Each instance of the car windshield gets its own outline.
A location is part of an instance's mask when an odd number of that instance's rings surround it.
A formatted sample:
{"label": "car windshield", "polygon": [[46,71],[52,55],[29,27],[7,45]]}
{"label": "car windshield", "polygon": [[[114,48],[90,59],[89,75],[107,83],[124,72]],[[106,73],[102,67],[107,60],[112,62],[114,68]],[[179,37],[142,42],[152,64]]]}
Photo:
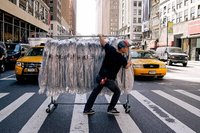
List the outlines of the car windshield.
{"label": "car windshield", "polygon": [[136,59],[153,59],[154,58],[152,54],[150,52],[146,51],[133,51],[129,54],[131,54],[131,58]]}
{"label": "car windshield", "polygon": [[27,52],[26,56],[42,56],[43,54],[43,49],[45,48],[40,47],[42,48],[32,48]]}
{"label": "car windshield", "polygon": [[169,52],[172,53],[183,53],[181,49],[182,48],[169,48]]}
{"label": "car windshield", "polygon": [[7,51],[10,52],[19,52],[20,50],[20,45],[18,44],[7,44],[6,47]]}

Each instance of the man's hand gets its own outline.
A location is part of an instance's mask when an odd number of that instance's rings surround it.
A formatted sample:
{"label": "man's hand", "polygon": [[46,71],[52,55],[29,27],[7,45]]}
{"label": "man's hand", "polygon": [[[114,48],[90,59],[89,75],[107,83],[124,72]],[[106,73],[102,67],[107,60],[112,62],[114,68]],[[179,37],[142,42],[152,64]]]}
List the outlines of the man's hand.
{"label": "man's hand", "polygon": [[127,68],[125,69],[129,68],[132,64],[131,60],[130,62],[128,62],[125,68]]}
{"label": "man's hand", "polygon": [[97,35],[99,36],[100,43],[103,48],[105,46],[107,42],[106,43],[105,39],[102,34]]}

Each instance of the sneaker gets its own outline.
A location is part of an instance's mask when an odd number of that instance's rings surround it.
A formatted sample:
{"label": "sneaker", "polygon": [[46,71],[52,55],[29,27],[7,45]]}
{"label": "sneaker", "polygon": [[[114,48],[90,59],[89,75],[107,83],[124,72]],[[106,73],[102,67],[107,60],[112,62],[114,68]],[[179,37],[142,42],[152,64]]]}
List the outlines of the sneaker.
{"label": "sneaker", "polygon": [[90,110],[86,110],[82,113],[89,115],[91,115],[95,113],[95,111],[91,109]]}
{"label": "sneaker", "polygon": [[118,109],[114,108],[112,109],[107,111],[108,114],[118,115],[120,112],[116,110]]}

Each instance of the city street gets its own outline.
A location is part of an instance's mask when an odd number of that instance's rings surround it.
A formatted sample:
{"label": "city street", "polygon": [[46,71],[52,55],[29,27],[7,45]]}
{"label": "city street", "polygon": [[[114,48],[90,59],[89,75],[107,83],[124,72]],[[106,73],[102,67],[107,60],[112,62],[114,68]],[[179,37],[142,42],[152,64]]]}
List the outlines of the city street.
{"label": "city street", "polygon": [[[10,70],[0,74],[0,133],[15,133],[19,132],[24,133],[67,133],[71,132],[76,133],[122,133],[137,133],[141,132],[146,133],[167,133],[176,132],[185,133],[200,132],[200,62],[190,61],[187,67],[178,64],[173,66],[168,66],[168,74],[162,79],[137,79],[134,83],[134,88],[130,93],[129,99],[131,108],[130,113],[126,114],[121,103],[125,103],[127,98],[125,94],[120,97],[120,101],[116,108],[120,111],[120,115],[116,116],[107,114],[107,105],[94,105],[95,114],[90,116],[84,115],[82,112],[85,105],[74,105],[74,103],[85,103],[89,94],[82,95],[70,94],[63,94],[57,97],[58,102],[69,103],[73,103],[71,105],[60,105],[50,114],[46,113],[47,107],[51,100],[48,96],[38,94],[39,87],[37,83],[33,82],[23,83],[18,83],[15,78],[14,71]],[[105,96],[99,95],[95,103],[107,103],[111,96],[105,95]]]}

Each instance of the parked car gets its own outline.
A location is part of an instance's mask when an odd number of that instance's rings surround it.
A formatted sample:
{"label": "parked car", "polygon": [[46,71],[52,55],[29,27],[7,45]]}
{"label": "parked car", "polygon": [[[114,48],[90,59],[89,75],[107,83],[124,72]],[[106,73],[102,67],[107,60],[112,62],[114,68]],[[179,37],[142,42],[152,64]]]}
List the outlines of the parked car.
{"label": "parked car", "polygon": [[10,65],[15,65],[17,59],[25,54],[30,47],[31,49],[31,46],[27,44],[13,43],[6,43],[5,46],[6,44],[7,54],[7,64]]}
{"label": "parked car", "polygon": [[28,52],[22,57],[17,60],[15,67],[15,72],[17,81],[22,81],[26,79],[34,77],[38,77],[39,71],[39,70],[41,66],[42,59],[44,46],[35,46],[31,48],[30,48]]}
{"label": "parked car", "polygon": [[157,55],[155,50],[151,49],[149,50],[148,50],[152,55],[153,57],[158,58],[158,55]]}
{"label": "parked car", "polygon": [[188,62],[188,55],[182,51],[182,49],[178,47],[159,47],[156,49],[156,53],[159,59],[163,61],[167,61],[168,65],[172,65],[174,63],[182,63],[184,67],[186,67]]}
{"label": "parked car", "polygon": [[160,61],[154,57],[153,56],[149,51],[141,50],[131,50],[131,52],[130,52],[132,64],[133,64],[134,76],[144,76],[153,77],[162,78],[166,75],[167,71],[167,70],[166,66],[164,62]]}
{"label": "parked car", "polygon": [[5,65],[7,61],[7,56],[6,47],[4,43],[2,42],[0,42],[0,72],[4,72],[6,68]]}

